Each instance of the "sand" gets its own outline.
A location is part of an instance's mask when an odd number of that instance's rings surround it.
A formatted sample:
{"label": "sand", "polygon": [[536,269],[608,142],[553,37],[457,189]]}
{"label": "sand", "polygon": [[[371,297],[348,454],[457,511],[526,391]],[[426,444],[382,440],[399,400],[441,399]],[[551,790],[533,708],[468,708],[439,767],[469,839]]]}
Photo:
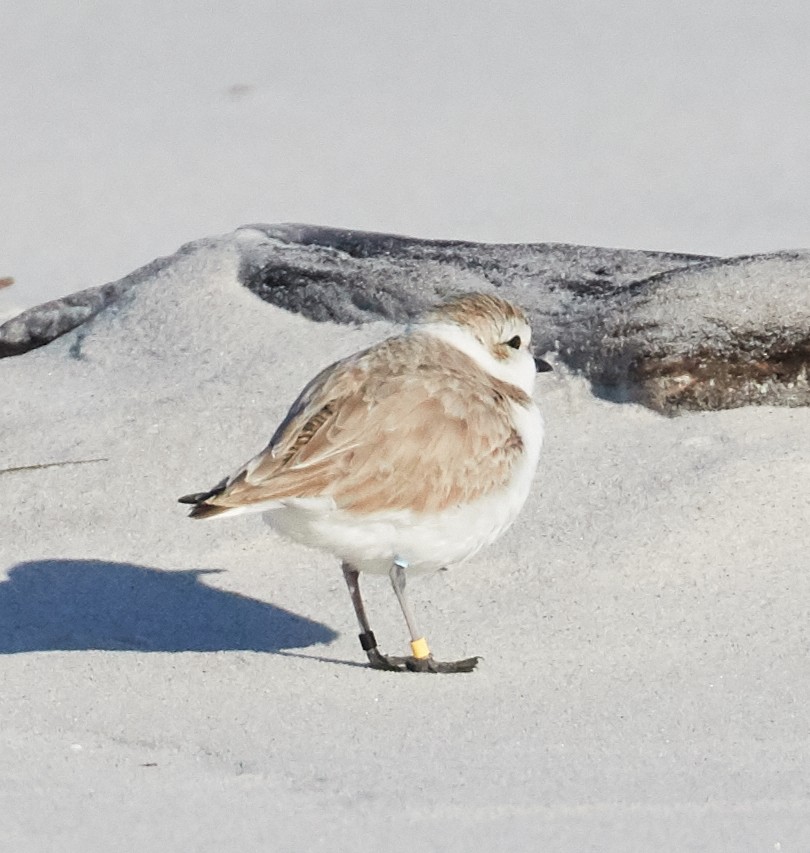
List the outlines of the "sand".
{"label": "sand", "polygon": [[[667,419],[638,406],[596,399],[583,379],[560,370],[537,385],[549,432],[532,496],[513,530],[467,566],[412,583],[414,605],[438,656],[484,655],[480,670],[466,678],[384,674],[364,668],[348,595],[334,560],[278,540],[257,518],[198,523],[187,520],[175,496],[211,484],[262,446],[302,384],[321,366],[391,332],[390,325],[318,325],[260,301],[236,283],[235,255],[216,240],[145,282],[129,301],[42,349],[0,362],[0,849],[23,853],[377,851],[802,851],[810,849],[808,708],[809,409],[746,408]],[[49,299],[114,280],[191,240],[258,222],[309,222],[434,238],[579,244],[724,256],[808,247],[810,6],[803,0],[756,3],[450,2],[418,5],[250,0],[225,8],[190,0],[136,4],[5,0],[0,11],[0,280],[0,320]],[[391,591],[381,582],[365,584],[374,627],[386,651],[404,651],[406,634]]]}
{"label": "sand", "polygon": [[[351,606],[334,559],[279,540],[256,516],[201,523],[187,520],[175,496],[211,484],[262,446],[301,385],[319,367],[392,331],[385,323],[356,327],[316,324],[262,302],[237,283],[235,254],[227,241],[212,241],[137,288],[122,305],[39,350],[0,361],[4,404],[0,509],[6,521],[0,549],[1,807],[5,843],[13,850],[325,850],[714,850],[800,850],[810,844],[807,646],[810,410],[757,408],[665,418],[642,408],[596,400],[584,381],[563,371],[540,378],[537,392],[549,429],[535,486],[522,516],[505,538],[465,566],[412,583],[414,603],[437,656],[483,655],[480,670],[468,676],[387,675],[363,667]],[[406,632],[388,584],[372,579],[365,584],[373,623],[385,650],[405,651]]]}
{"label": "sand", "polygon": [[247,1],[222,9],[197,0],[145,0],[137,4],[4,0],[0,14],[4,42],[0,60],[0,125],[0,278],[14,276],[16,285],[0,295],[0,317],[45,300],[115,279],[190,240],[253,222],[309,222],[443,239],[528,242],[545,241],[723,255],[808,247],[810,161],[805,153],[810,126],[805,80],[810,79],[810,7],[805,0],[651,2],[647,0],[547,0],[543,3],[448,0],[435,4],[381,4],[376,0]]}

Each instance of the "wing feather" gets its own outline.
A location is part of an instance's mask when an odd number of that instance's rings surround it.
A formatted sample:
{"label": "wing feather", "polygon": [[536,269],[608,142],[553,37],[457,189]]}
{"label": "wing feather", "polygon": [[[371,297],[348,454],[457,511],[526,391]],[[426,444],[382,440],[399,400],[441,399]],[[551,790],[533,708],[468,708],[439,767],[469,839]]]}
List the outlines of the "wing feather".
{"label": "wing feather", "polygon": [[464,354],[439,339],[413,336],[394,338],[325,370],[304,389],[266,448],[230,478],[225,489],[205,502],[212,506],[231,507],[288,499],[329,496],[339,508],[361,512],[408,509],[418,512],[432,512],[471,501],[505,485],[522,450],[522,440],[513,425],[510,410],[514,402],[526,404],[529,399],[518,389],[494,381]]}

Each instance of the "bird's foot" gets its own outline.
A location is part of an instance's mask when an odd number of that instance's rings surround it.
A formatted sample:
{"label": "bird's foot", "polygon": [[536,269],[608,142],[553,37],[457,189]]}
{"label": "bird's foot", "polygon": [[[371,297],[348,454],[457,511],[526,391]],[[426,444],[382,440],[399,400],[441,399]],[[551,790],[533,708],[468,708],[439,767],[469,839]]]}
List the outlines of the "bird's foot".
{"label": "bird's foot", "polygon": [[441,673],[455,673],[470,672],[474,670],[478,663],[480,658],[477,656],[455,661],[436,661],[431,654],[430,656],[421,658],[411,657],[405,659],[405,665],[409,671],[414,672]]}
{"label": "bird's foot", "polygon": [[405,657],[383,655],[377,647],[373,632],[367,631],[359,635],[361,645],[367,655],[371,668],[384,671],[397,672],[456,673],[473,671],[478,663],[479,657],[473,657],[457,661],[446,662],[438,661],[434,659],[424,638],[420,638],[411,642],[413,655]]}
{"label": "bird's foot", "polygon": [[406,670],[408,662],[410,658],[383,655],[376,647],[366,650],[370,668],[386,671],[392,671],[401,672]]}
{"label": "bird's foot", "polygon": [[470,672],[474,670],[480,660],[478,656],[456,661],[437,661],[432,656],[417,658],[413,656],[404,657],[383,655],[377,648],[366,650],[370,667],[377,670],[396,672],[455,673]]}

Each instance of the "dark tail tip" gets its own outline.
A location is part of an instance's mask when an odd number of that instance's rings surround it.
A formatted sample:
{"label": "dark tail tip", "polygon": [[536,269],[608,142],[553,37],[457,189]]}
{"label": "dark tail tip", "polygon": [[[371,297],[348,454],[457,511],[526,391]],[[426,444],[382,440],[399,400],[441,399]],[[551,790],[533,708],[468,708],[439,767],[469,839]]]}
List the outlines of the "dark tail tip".
{"label": "dark tail tip", "polygon": [[224,507],[203,503],[197,503],[191,510],[189,514],[189,518],[200,519],[206,519],[223,513],[227,511],[230,507]]}
{"label": "dark tail tip", "polygon": [[211,496],[211,492],[200,492],[198,493],[194,493],[182,496],[177,499],[179,503],[188,504],[197,504]]}
{"label": "dark tail tip", "polygon": [[203,492],[193,493],[182,496],[178,498],[178,502],[185,504],[190,504],[194,506],[188,515],[192,518],[208,518],[223,513],[229,508],[207,504],[206,501],[222,493],[225,489],[228,480],[223,480],[213,488]]}

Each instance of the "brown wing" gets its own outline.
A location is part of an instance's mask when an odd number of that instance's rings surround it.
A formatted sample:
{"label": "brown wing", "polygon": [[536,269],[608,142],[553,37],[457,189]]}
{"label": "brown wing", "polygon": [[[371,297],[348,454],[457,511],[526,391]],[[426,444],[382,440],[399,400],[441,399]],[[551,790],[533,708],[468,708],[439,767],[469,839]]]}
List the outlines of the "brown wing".
{"label": "brown wing", "polygon": [[232,507],[294,497],[330,496],[340,508],[358,511],[409,509],[420,512],[435,511],[472,500],[505,484],[522,449],[522,441],[510,422],[508,397],[523,393],[509,386],[493,390],[491,381],[468,357],[439,340],[411,337],[395,338],[326,370],[304,390],[266,449],[232,477],[223,491],[205,500],[207,506]]}

